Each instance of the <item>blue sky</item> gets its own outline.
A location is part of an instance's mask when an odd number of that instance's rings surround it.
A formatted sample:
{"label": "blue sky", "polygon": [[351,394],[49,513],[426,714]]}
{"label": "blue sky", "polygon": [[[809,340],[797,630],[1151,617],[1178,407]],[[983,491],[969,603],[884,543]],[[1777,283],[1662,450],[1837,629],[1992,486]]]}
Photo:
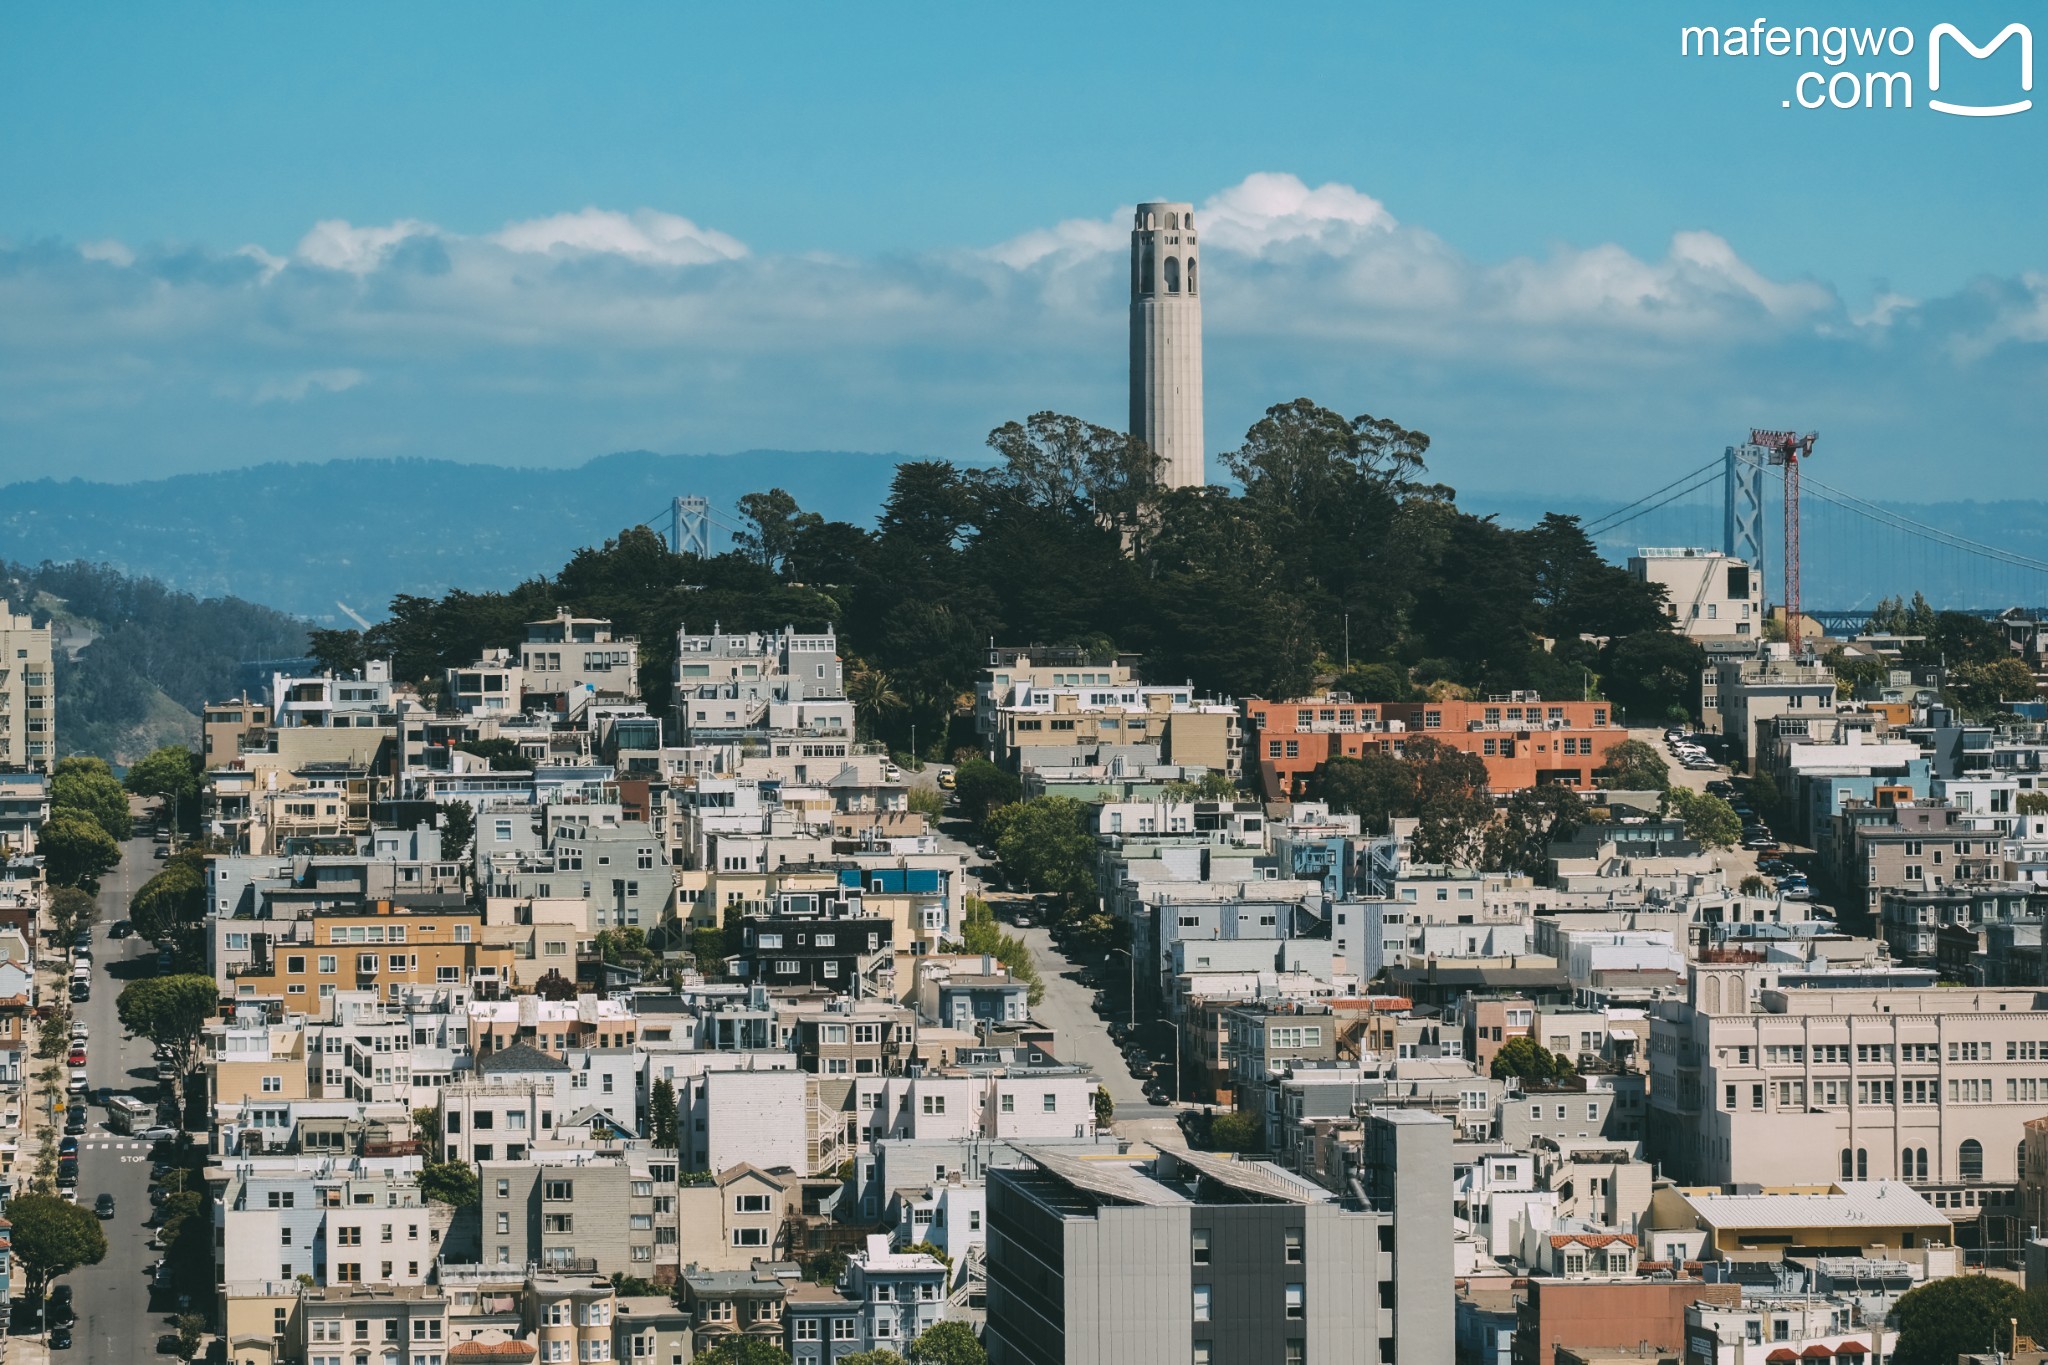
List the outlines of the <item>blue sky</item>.
{"label": "blue sky", "polygon": [[[2048,403],[2046,108],[1999,119],[1782,107],[1811,58],[1680,58],[1681,26],[1749,24],[1760,11],[1712,4],[969,6],[386,5],[11,8],[0,32],[0,479],[74,474],[122,479],[267,461],[390,454],[563,465],[615,449],[827,448],[970,454],[996,422],[1047,406],[1119,424],[1123,407],[1120,209],[1143,197],[1188,197],[1210,210],[1207,314],[1210,448],[1220,451],[1266,404],[1302,394],[1431,430],[1440,474],[1468,488],[1654,487],[1754,423],[1817,426],[1876,492],[1912,493],[1931,448],[1965,447],[2002,494],[2034,496]],[[2039,6],[1843,3],[1764,12],[1770,23],[1905,27],[1920,46],[1878,65],[1912,72],[1923,105],[1927,31],[1946,19],[1983,41],[2014,17],[2048,34]],[[1948,76],[1952,96],[2014,84],[2010,50]]]}

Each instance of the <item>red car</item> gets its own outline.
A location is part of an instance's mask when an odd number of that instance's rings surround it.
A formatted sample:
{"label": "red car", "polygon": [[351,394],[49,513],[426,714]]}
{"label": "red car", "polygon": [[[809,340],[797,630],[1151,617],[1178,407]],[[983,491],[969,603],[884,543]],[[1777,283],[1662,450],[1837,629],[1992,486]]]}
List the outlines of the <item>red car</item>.
{"label": "red car", "polygon": [[74,1046],[69,1053],[68,1064],[74,1067],[85,1066],[87,1058],[86,1049],[82,1046]]}

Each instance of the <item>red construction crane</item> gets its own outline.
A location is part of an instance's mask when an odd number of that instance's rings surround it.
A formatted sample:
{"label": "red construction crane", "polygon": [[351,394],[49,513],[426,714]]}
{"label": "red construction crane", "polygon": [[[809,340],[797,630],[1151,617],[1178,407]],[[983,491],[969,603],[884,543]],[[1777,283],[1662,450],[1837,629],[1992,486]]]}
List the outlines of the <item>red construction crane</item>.
{"label": "red construction crane", "polygon": [[1784,594],[1788,638],[1796,645],[1799,641],[1801,604],[1800,487],[1800,461],[1811,456],[1818,432],[1807,432],[1803,436],[1791,431],[1753,429],[1750,434],[1750,444],[1768,449],[1769,464],[1783,467],[1784,490],[1783,501],[1784,546],[1783,554]]}

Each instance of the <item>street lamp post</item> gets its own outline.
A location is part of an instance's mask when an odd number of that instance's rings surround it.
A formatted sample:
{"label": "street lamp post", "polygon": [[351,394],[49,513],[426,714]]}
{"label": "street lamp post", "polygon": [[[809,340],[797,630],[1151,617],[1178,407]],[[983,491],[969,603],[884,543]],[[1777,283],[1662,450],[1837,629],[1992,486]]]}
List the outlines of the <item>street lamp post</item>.
{"label": "street lamp post", "polygon": [[1128,947],[1112,947],[1109,951],[1113,954],[1120,953],[1126,956],[1129,967],[1129,1025],[1135,1032],[1136,1018],[1135,981],[1135,955]]}

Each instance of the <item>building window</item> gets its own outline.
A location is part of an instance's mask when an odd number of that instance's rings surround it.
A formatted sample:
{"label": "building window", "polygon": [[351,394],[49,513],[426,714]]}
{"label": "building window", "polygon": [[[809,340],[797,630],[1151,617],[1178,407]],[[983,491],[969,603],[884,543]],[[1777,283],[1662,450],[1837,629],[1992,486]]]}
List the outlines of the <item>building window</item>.
{"label": "building window", "polygon": [[1210,1231],[1204,1227],[1192,1230],[1191,1263],[1197,1265],[1206,1265],[1210,1263]]}
{"label": "building window", "polygon": [[1301,1231],[1289,1229],[1284,1233],[1284,1260],[1291,1264],[1300,1264],[1303,1260],[1303,1235]]}
{"label": "building window", "polygon": [[1195,1285],[1193,1289],[1193,1320],[1198,1323],[1210,1321],[1211,1290],[1209,1285]]}
{"label": "building window", "polygon": [[1285,1316],[1291,1320],[1299,1320],[1305,1318],[1305,1287],[1301,1284],[1288,1284],[1285,1290]]}
{"label": "building window", "polygon": [[1976,1139],[1967,1139],[1961,1143],[1958,1152],[1958,1174],[1963,1181],[1981,1181],[1983,1177],[1983,1150],[1981,1145]]}

